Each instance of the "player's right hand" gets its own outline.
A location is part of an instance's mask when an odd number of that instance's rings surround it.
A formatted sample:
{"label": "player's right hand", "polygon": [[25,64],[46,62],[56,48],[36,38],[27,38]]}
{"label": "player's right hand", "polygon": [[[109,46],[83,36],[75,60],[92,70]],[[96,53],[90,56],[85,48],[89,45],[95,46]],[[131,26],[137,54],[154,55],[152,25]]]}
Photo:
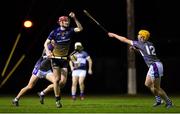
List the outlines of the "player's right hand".
{"label": "player's right hand", "polygon": [[53,53],[51,51],[47,51],[46,54],[48,58],[52,58],[53,57]]}
{"label": "player's right hand", "polygon": [[92,75],[93,73],[91,69],[89,69],[88,72],[88,74]]}
{"label": "player's right hand", "polygon": [[108,32],[108,36],[110,37],[114,37],[114,33]]}

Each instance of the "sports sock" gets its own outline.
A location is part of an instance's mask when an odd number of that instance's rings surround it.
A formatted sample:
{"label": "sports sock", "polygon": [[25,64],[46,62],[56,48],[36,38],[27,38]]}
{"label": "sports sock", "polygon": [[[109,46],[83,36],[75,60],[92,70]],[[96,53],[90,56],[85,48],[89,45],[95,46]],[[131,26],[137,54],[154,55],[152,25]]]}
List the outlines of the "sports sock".
{"label": "sports sock", "polygon": [[14,101],[19,101],[19,98],[15,98]]}
{"label": "sports sock", "polygon": [[172,102],[168,97],[166,100],[166,104],[172,104]]}
{"label": "sports sock", "polygon": [[56,98],[56,102],[57,101],[61,100],[61,97],[59,96],[54,97]]}
{"label": "sports sock", "polygon": [[80,94],[80,97],[83,97],[84,95],[84,93],[82,91]]}
{"label": "sports sock", "polygon": [[44,96],[45,95],[43,91],[42,92],[41,90],[40,95]]}
{"label": "sports sock", "polygon": [[161,103],[161,97],[159,96],[155,96],[156,101],[157,103]]}

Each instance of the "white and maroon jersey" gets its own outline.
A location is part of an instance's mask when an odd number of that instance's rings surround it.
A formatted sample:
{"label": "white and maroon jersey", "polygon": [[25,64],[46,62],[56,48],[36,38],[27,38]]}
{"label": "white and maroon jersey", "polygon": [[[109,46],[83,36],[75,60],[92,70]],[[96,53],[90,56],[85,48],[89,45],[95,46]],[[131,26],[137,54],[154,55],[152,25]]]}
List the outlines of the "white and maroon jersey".
{"label": "white and maroon jersey", "polygon": [[86,70],[87,59],[90,57],[87,52],[83,51],[79,52],[78,52],[73,55],[78,59],[75,61],[73,61],[74,70],[80,69],[85,70]]}

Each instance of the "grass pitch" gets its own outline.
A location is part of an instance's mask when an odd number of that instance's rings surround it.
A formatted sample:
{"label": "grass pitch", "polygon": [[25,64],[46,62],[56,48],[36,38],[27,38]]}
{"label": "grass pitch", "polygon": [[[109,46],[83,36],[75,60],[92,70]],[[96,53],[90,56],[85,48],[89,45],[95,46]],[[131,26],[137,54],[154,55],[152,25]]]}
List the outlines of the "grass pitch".
{"label": "grass pitch", "polygon": [[43,104],[43,105],[39,103],[39,97],[37,96],[29,96],[27,95],[21,98],[19,102],[19,107],[15,107],[11,102],[13,98],[13,96],[0,96],[0,113],[176,113],[180,112],[180,97],[172,97],[172,98],[174,105],[171,109],[166,109],[164,105],[155,108],[151,106],[154,102],[154,98],[151,96],[146,96],[140,95],[142,96],[113,95],[103,95],[105,96],[100,95],[86,96],[84,100],[82,101],[79,99],[73,102],[70,96],[62,96],[62,101],[63,107],[59,109],[60,108],[56,108],[55,104],[55,100],[53,96],[46,96],[45,99],[45,104]]}

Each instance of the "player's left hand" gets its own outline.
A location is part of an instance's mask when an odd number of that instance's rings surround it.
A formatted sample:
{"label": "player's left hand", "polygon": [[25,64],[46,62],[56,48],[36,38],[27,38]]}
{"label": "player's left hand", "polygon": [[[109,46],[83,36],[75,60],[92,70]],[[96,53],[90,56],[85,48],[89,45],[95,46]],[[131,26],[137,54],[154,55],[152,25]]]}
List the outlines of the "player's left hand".
{"label": "player's left hand", "polygon": [[88,74],[90,75],[94,74],[92,72],[92,70],[88,70]]}

